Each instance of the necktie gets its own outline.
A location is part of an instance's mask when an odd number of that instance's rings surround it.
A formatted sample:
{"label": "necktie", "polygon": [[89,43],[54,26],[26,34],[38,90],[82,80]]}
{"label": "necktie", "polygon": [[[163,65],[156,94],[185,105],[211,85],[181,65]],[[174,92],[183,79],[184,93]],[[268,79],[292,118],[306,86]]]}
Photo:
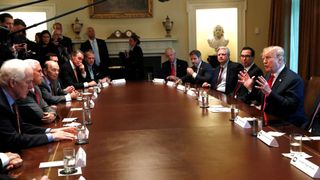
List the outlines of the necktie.
{"label": "necktie", "polygon": [[220,84],[222,79],[222,75],[224,68],[222,67],[220,67],[220,69],[217,81],[215,86],[215,90],[219,84]]}
{"label": "necktie", "polygon": [[94,80],[94,75],[92,67],[88,67],[89,72],[91,80]]}
{"label": "necktie", "polygon": [[240,89],[241,85],[241,83],[237,82],[237,84],[234,91],[233,96],[235,98],[236,98],[238,90]]}
{"label": "necktie", "polygon": [[92,49],[94,53],[95,60],[95,64],[99,67],[100,63],[100,59],[99,52],[97,45],[97,41],[95,40],[93,40],[92,43],[92,48],[94,49]]}
{"label": "necktie", "polygon": [[40,105],[40,98],[39,93],[35,88],[34,91],[36,99],[38,105]]}
{"label": "necktie", "polygon": [[76,69],[73,69],[75,77],[76,77],[76,81],[79,82]]}
{"label": "necktie", "polygon": [[20,121],[20,117],[18,108],[16,104],[15,103],[12,105],[12,109],[13,111],[16,115],[17,126],[17,130],[19,133],[20,134],[21,134]]}
{"label": "necktie", "polygon": [[[266,126],[268,123],[268,118],[265,112],[266,101],[267,95],[264,95],[264,103],[263,108],[264,118],[264,122]],[[274,79],[274,75],[272,74],[271,74],[268,80],[268,84],[271,89],[272,85]]]}
{"label": "necktie", "polygon": [[315,111],[312,117],[311,121],[309,125],[309,128],[308,129],[312,128],[313,125],[315,120],[316,120],[316,117],[319,112],[320,108],[320,100]]}
{"label": "necktie", "polygon": [[174,63],[171,63],[171,76],[176,76]]}

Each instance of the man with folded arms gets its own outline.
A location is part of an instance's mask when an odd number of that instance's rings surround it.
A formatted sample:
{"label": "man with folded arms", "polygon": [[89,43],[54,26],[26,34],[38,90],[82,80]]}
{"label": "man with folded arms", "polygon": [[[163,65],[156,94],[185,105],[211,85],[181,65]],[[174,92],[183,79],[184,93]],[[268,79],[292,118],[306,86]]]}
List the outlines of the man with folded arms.
{"label": "man with folded arms", "polygon": [[188,64],[186,61],[182,60],[176,58],[176,53],[175,49],[171,48],[166,48],[165,51],[165,55],[168,60],[162,64],[162,69],[161,67],[162,74],[162,78],[166,80],[173,81],[175,81],[179,79],[177,78],[181,78],[187,74],[186,69],[188,68]]}
{"label": "man with folded arms", "polygon": [[67,140],[74,140],[76,130],[74,127],[60,128],[55,129],[39,127],[25,122],[20,115],[20,114],[16,105],[16,100],[26,98],[29,91],[33,86],[33,71],[29,64],[21,60],[7,60],[2,66],[0,70],[0,125],[0,152],[16,152],[22,149],[49,143],[54,141]]}
{"label": "man with folded arms", "polygon": [[[248,89],[253,98],[259,97],[257,101],[261,102],[261,109],[264,113],[264,119],[266,126],[269,121],[274,119],[267,115],[271,115],[291,123],[299,127],[303,124],[306,120],[304,109],[304,85],[303,81],[300,76],[285,66],[286,62],[284,51],[282,47],[276,46],[271,46],[263,49],[262,58],[265,70],[267,73],[265,77],[261,76],[257,77],[251,77],[246,73],[240,72],[240,82]],[[254,85],[255,81],[258,84]],[[256,93],[260,96],[255,96]]]}
{"label": "man with folded arms", "polygon": [[79,50],[73,52],[71,56],[71,60],[69,60],[69,62],[64,63],[61,68],[60,78],[62,82],[64,87],[70,86],[74,86],[76,90],[77,89],[81,89],[89,87],[95,86],[98,84],[94,81],[92,81],[86,82],[87,74],[85,70],[85,67],[82,62],[84,57],[83,53]]}
{"label": "man with folded arms", "polygon": [[[63,90],[58,80],[58,77],[60,69],[58,63],[54,61],[46,61],[44,65],[43,74],[44,72],[44,77],[42,82],[39,86],[41,90],[43,97],[43,98],[49,105],[56,104],[63,102],[70,101],[77,98],[77,93],[72,86]],[[69,88],[70,89],[72,90],[68,92]]]}
{"label": "man with folded arms", "polygon": [[50,123],[54,121],[56,117],[56,111],[47,104],[42,97],[42,94],[39,87],[37,86],[42,83],[43,77],[42,70],[39,61],[30,59],[24,61],[29,64],[32,67],[33,71],[33,87],[28,93],[26,98],[21,99],[17,100],[17,104],[19,108],[20,115],[24,120],[26,122],[36,125],[40,125],[44,123]]}
{"label": "man with folded arms", "polygon": [[189,53],[189,55],[191,60],[192,66],[187,68],[187,74],[176,82],[177,83],[184,82],[182,83],[189,82],[193,84],[202,85],[202,83],[206,82],[210,82],[212,78],[212,66],[209,64],[201,60],[201,52],[197,50],[194,50]]}

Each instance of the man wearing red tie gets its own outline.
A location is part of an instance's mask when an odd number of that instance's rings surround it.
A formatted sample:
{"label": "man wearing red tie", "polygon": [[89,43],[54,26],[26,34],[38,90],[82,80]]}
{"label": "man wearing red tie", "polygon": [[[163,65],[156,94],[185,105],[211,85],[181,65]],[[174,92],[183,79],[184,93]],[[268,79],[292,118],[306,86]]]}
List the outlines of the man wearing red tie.
{"label": "man wearing red tie", "polygon": [[[264,120],[266,125],[273,120],[271,115],[291,123],[299,127],[303,124],[306,120],[304,109],[304,85],[303,81],[300,76],[285,66],[286,61],[283,48],[278,46],[271,46],[264,49],[262,54],[262,58],[265,70],[267,73],[265,77],[260,76],[258,77],[249,77],[248,73],[240,72],[240,80],[253,96],[252,97],[260,97],[261,99],[256,100],[261,102],[261,109],[264,113]],[[257,93],[260,96],[255,96],[253,95]],[[254,87],[254,82],[258,83]]]}
{"label": "man wearing red tie", "polygon": [[168,60],[162,64],[161,72],[162,70],[162,78],[166,80],[173,81],[175,81],[179,79],[177,78],[181,78],[186,75],[187,71],[185,70],[188,68],[188,64],[186,61],[182,60],[176,58],[176,51],[172,48],[166,48],[165,53],[165,55]]}

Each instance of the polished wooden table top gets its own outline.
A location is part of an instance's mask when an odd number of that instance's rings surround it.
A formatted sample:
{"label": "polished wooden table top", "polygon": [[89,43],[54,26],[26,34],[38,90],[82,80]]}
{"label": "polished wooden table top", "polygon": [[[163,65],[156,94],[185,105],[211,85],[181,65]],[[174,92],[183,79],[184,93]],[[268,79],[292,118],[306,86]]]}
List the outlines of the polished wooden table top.
{"label": "polished wooden table top", "polygon": [[[290,160],[282,156],[281,153],[289,152],[289,140],[288,135],[276,138],[279,143],[280,148],[271,148],[256,138],[251,136],[251,129],[243,129],[229,121],[230,113],[212,113],[200,107],[194,97],[189,96],[174,88],[146,82],[129,83],[123,86],[106,87],[95,101],[95,107],[92,111],[93,124],[89,127],[90,133],[89,144],[80,146],[87,152],[87,166],[82,169],[84,177],[89,180],[104,179],[119,180],[146,179],[158,180],[235,179],[239,180],[264,179],[268,180],[275,179],[297,180],[312,179],[290,164]],[[24,150],[22,156],[24,163],[22,167],[11,172],[21,179],[27,179],[38,178],[43,175],[48,175],[50,179],[76,179],[80,176],[58,177],[57,168],[39,169],[39,162],[63,160],[62,149],[67,146],[80,147],[69,141],[63,141]],[[216,92],[209,93],[223,101],[211,101],[211,104],[219,104],[236,103],[241,110],[240,116],[261,116],[260,111],[246,105],[231,98]],[[304,146],[303,151],[313,156],[310,160],[316,164],[320,164],[319,155],[315,145],[308,147]],[[77,117],[82,118],[82,111],[72,111],[67,114],[65,107],[62,116]],[[266,131],[277,129],[272,127],[264,127]],[[80,102],[74,102],[71,106],[79,106]],[[55,126],[61,126],[60,122]],[[293,130],[287,128],[288,132]]]}

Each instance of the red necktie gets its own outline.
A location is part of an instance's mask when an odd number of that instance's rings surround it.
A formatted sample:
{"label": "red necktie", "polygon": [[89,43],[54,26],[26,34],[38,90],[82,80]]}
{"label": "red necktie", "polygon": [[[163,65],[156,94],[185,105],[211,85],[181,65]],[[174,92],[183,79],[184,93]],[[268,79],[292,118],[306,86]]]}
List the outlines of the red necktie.
{"label": "red necktie", "polygon": [[175,76],[176,75],[175,70],[175,68],[174,63],[171,63],[171,76]]}
{"label": "red necktie", "polygon": [[237,82],[237,84],[234,91],[233,96],[235,99],[236,97],[237,93],[241,86],[241,83]]}
{"label": "red necktie", "polygon": [[[263,106],[264,118],[265,125],[269,124],[268,123],[268,118],[265,112],[266,101],[267,95],[264,95],[264,102]],[[272,74],[271,74],[268,80],[268,84],[271,89],[272,85],[274,79],[274,75]]]}
{"label": "red necktie", "polygon": [[219,84],[220,84],[222,79],[222,75],[224,68],[222,67],[220,67],[220,69],[217,81],[215,86],[215,90]]}
{"label": "red necktie", "polygon": [[34,91],[36,98],[37,104],[40,105],[40,98],[39,93],[35,88]]}

